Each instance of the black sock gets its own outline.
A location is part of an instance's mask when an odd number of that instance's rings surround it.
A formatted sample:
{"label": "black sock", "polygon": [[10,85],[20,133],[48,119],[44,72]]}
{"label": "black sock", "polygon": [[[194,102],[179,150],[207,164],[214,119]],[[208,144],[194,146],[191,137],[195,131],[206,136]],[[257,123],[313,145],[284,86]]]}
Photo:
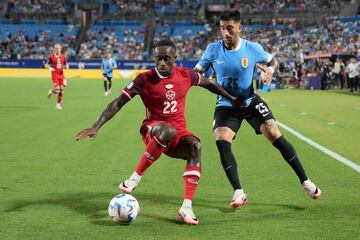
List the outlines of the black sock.
{"label": "black sock", "polygon": [[108,86],[108,90],[110,90],[112,85],[112,81],[110,80],[109,79]]}
{"label": "black sock", "polygon": [[298,158],[295,150],[291,144],[286,140],[284,136],[281,136],[273,142],[273,146],[274,146],[279,150],[283,157],[286,162],[290,165],[297,175],[301,183],[308,179],[304,170]]}
{"label": "black sock", "polygon": [[239,189],[241,189],[240,181],[238,176],[237,167],[237,163],[231,149],[231,143],[227,141],[223,140],[217,140],[216,143],[218,150],[220,154],[221,162],[228,179],[232,186],[234,190]]}
{"label": "black sock", "polygon": [[107,81],[104,81],[104,89],[106,93],[108,89],[107,86]]}

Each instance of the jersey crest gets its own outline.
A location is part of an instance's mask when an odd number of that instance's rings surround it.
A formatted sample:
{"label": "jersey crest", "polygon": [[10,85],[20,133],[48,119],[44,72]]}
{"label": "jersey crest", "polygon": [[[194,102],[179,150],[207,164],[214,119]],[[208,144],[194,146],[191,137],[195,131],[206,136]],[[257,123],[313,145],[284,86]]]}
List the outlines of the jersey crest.
{"label": "jersey crest", "polygon": [[249,64],[249,60],[248,57],[242,57],[241,60],[241,64],[243,68],[247,68]]}
{"label": "jersey crest", "polygon": [[171,90],[168,90],[166,93],[166,98],[169,100],[173,100],[174,99],[176,94],[175,95],[175,91]]}

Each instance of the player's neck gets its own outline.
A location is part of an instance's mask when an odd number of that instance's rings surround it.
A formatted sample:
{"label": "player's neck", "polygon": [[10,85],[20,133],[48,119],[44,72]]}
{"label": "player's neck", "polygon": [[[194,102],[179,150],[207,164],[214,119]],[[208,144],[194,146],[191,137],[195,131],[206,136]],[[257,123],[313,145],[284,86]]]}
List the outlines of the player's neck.
{"label": "player's neck", "polygon": [[239,49],[241,44],[241,39],[239,36],[231,45],[227,45],[224,40],[224,44],[227,50],[230,50],[235,51]]}
{"label": "player's neck", "polygon": [[170,70],[169,75],[161,75],[157,68],[155,66],[155,71],[159,78],[170,78],[173,74],[173,69]]}

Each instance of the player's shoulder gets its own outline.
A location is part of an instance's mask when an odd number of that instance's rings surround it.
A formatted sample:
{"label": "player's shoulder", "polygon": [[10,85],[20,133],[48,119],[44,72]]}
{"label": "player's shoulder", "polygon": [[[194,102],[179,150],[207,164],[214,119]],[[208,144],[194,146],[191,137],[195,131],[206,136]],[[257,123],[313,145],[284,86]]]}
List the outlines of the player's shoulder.
{"label": "player's shoulder", "polygon": [[153,82],[157,77],[157,75],[155,69],[152,69],[145,71],[138,74],[137,78],[147,82],[148,81]]}
{"label": "player's shoulder", "polygon": [[208,44],[207,49],[209,51],[216,51],[214,52],[218,51],[218,50],[223,48],[223,40],[218,40],[214,42]]}
{"label": "player's shoulder", "polygon": [[240,40],[244,42],[243,43],[246,48],[253,49],[257,49],[262,47],[260,43],[253,41],[251,41],[246,39],[242,39]]}
{"label": "player's shoulder", "polygon": [[174,71],[183,76],[189,76],[192,71],[195,71],[193,70],[188,68],[182,67],[174,67]]}

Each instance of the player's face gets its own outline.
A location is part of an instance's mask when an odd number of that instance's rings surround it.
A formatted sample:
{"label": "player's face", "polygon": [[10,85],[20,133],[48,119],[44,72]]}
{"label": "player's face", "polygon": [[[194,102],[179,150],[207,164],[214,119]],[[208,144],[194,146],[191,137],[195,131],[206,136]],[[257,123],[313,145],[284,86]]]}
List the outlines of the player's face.
{"label": "player's face", "polygon": [[61,53],[61,46],[59,45],[55,45],[54,48],[55,54],[58,55]]}
{"label": "player's face", "polygon": [[172,47],[168,46],[161,46],[156,48],[155,49],[155,55],[156,67],[159,73],[164,76],[170,76],[172,73],[172,68],[174,64],[176,56],[175,54],[175,50]]}
{"label": "player's face", "polygon": [[241,26],[240,22],[235,22],[234,20],[224,21],[221,20],[220,23],[220,28],[222,36],[226,46],[233,46],[238,41],[239,35],[242,29],[242,24]]}
{"label": "player's face", "polygon": [[112,56],[109,52],[106,56],[109,60]]}

